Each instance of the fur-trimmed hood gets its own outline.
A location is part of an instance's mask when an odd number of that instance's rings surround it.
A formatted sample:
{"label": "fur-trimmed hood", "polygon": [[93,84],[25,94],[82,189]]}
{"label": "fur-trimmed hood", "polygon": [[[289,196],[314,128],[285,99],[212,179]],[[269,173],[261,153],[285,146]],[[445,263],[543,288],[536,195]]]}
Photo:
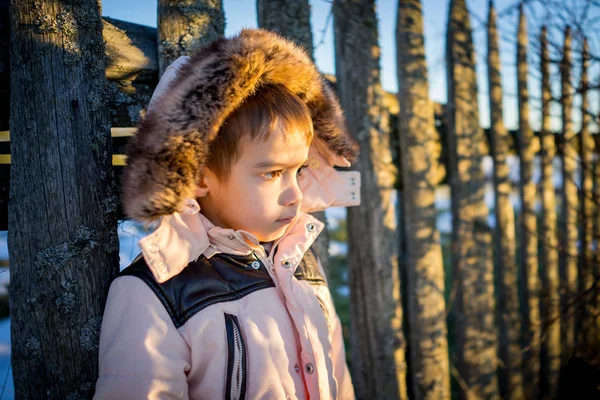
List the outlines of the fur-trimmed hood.
{"label": "fur-trimmed hood", "polygon": [[189,58],[177,71],[165,91],[155,95],[146,115],[137,127],[136,135],[130,139],[127,150],[127,163],[121,184],[123,210],[128,217],[147,222],[180,211],[186,198],[192,198],[206,161],[209,144],[215,137],[224,120],[248,97],[265,84],[281,84],[305,102],[312,116],[315,136],[314,150],[330,165],[348,166],[357,156],[358,146],[346,131],[344,118],[338,101],[328,83],[302,48],[272,32],[260,29],[245,29],[232,38],[221,38]]}

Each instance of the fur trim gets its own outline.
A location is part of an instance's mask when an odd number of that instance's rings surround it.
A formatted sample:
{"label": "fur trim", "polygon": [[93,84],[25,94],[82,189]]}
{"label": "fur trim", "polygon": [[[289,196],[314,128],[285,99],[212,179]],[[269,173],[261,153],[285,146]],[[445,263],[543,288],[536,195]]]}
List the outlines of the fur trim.
{"label": "fur trim", "polygon": [[224,120],[248,97],[263,85],[281,84],[305,101],[312,115],[315,137],[323,142],[334,154],[353,161],[358,154],[358,146],[346,131],[343,114],[336,96],[305,51],[300,47],[272,32],[260,29],[244,29],[236,37],[218,39],[194,55],[179,70],[173,82],[166,91],[153,100],[153,106],[138,126],[136,135],[130,139],[127,150],[127,162],[122,181],[122,206],[127,217],[147,222],[180,210],[183,200],[192,197],[206,161],[208,145],[213,140]]}

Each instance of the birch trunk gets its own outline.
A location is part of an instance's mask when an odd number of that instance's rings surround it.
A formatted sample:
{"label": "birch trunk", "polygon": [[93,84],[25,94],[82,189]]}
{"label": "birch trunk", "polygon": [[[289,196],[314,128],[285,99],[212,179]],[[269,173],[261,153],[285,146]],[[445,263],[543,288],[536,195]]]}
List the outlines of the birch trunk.
{"label": "birch trunk", "polygon": [[110,119],[106,105],[105,59],[101,15],[98,1],[65,2],[56,0],[37,2],[13,0],[10,9],[11,48],[10,117],[11,143],[11,177],[8,238],[10,259],[11,356],[16,398],[27,399],[92,398],[98,373],[98,345],[102,316],[109,285],[119,270],[119,245],[116,214],[117,200],[111,161]]}
{"label": "birch trunk", "polygon": [[398,237],[394,203],[396,170],[392,161],[389,143],[388,115],[382,103],[384,93],[381,87],[379,62],[380,50],[378,45],[377,22],[374,0],[344,0],[335,2],[333,6],[337,87],[350,131],[360,144],[362,150],[354,165],[361,173],[361,207],[348,208],[349,254],[348,252],[351,310],[352,351],[351,355],[356,395],[360,399],[406,399],[406,374],[398,262]]}
{"label": "birch trunk", "polygon": [[421,0],[399,0],[396,30],[398,79],[399,85],[398,100],[400,104],[399,131],[403,174],[405,231],[407,250],[407,261],[405,265],[407,272],[407,310],[410,333],[408,345],[413,397],[417,399],[450,399],[450,383],[445,302],[444,295],[444,273],[440,237],[436,227],[435,190],[438,184],[437,143],[439,139],[434,123],[434,109],[428,93],[429,89],[425,53]]}
{"label": "birch trunk", "polygon": [[502,362],[499,372],[501,391],[505,399],[520,399],[524,398],[522,367],[521,322],[519,303],[515,240],[515,221],[513,205],[510,198],[512,189],[506,157],[509,153],[511,138],[503,123],[502,99],[503,93],[501,82],[500,61],[497,26],[497,15],[492,1],[490,1],[488,20],[488,72],[490,111],[491,120],[490,129],[492,155],[494,162],[495,214],[496,219],[495,240],[495,266],[497,273],[498,306],[499,340],[499,357]]}
{"label": "birch trunk", "polygon": [[523,313],[524,329],[524,366],[525,398],[537,398],[539,391],[540,367],[540,334],[541,330],[539,297],[540,293],[539,268],[538,259],[537,224],[535,210],[536,186],[532,179],[534,156],[537,150],[533,146],[534,135],[529,125],[529,99],[527,83],[528,75],[527,50],[528,42],[526,21],[522,2],[520,6],[517,47],[517,78],[519,111],[519,129],[518,142],[520,165],[520,172],[521,222],[520,227],[521,231],[520,240],[521,281],[524,295]]}
{"label": "birch trunk", "polygon": [[577,304],[573,304],[578,287],[577,254],[578,229],[577,224],[577,188],[575,181],[576,159],[577,155],[574,143],[575,137],[572,122],[573,87],[570,81],[571,77],[571,30],[568,26],[565,31],[563,58],[561,62],[561,98],[563,129],[562,136],[562,149],[561,153],[563,184],[561,196],[561,209],[562,213],[559,223],[559,239],[560,243],[559,262],[562,286],[561,291],[562,296],[561,303],[562,312],[561,331],[561,354],[565,366],[573,355],[575,342],[575,314],[577,310]]}
{"label": "birch trunk", "polygon": [[542,396],[546,399],[553,399],[557,397],[560,374],[561,358],[560,294],[559,290],[560,286],[558,260],[557,221],[555,191],[553,180],[553,163],[556,153],[554,134],[550,131],[550,107],[552,100],[549,65],[550,61],[548,50],[547,29],[543,26],[540,39],[541,45],[542,105],[541,114],[542,122],[540,139],[541,173],[541,179],[540,183],[542,207],[541,213],[540,248],[540,263],[543,273],[543,293],[541,297],[543,314],[543,332],[541,346],[542,363],[541,367],[542,375]]}
{"label": "birch trunk", "polygon": [[[310,8],[308,0],[257,0],[257,7],[258,23],[259,27],[273,31],[295,42],[305,48],[310,57],[314,59],[313,50],[313,40],[310,21]],[[325,212],[322,211],[311,214],[325,224],[325,228],[318,237],[312,247],[315,251],[325,271],[329,271],[329,234]]]}
{"label": "birch trunk", "polygon": [[453,221],[452,250],[453,276],[457,283],[456,292],[455,317],[458,369],[461,398],[476,399],[499,399],[497,375],[497,336],[494,321],[494,283],[491,247],[491,232],[487,222],[488,210],[484,200],[484,177],[481,165],[485,149],[485,138],[479,123],[474,51],[469,16],[465,0],[450,0],[446,47],[448,99],[448,128],[449,173],[452,192],[452,215]]}
{"label": "birch trunk", "polygon": [[174,60],[183,55],[191,55],[214,40],[224,35],[225,25],[225,18],[223,9],[222,0],[158,0],[158,42],[159,76],[163,74],[166,69]]}

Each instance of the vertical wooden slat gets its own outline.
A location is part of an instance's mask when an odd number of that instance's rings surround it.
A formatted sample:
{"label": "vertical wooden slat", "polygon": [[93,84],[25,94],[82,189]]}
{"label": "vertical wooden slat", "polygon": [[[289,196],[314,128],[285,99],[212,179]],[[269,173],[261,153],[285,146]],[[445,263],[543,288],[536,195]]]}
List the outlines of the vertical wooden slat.
{"label": "vertical wooden slat", "polygon": [[9,8],[11,37],[10,45],[11,93],[10,112],[11,154],[8,241],[10,257],[11,357],[16,399],[92,398],[98,373],[98,350],[101,321],[109,286],[119,269],[119,242],[117,232],[117,199],[111,161],[110,119],[106,102],[105,57],[99,3],[94,0],[71,2],[52,0],[40,2],[14,0]]}
{"label": "vertical wooden slat", "polygon": [[494,177],[496,226],[494,239],[495,251],[495,266],[497,273],[499,340],[499,357],[502,362],[499,372],[501,392],[506,399],[522,399],[524,395],[522,368],[521,321],[519,302],[515,240],[515,223],[514,208],[510,198],[512,190],[512,186],[509,176],[510,171],[506,159],[510,149],[510,136],[503,122],[502,100],[503,94],[501,82],[500,60],[497,25],[497,14],[492,1],[490,1],[488,20],[488,78],[489,86],[491,151],[494,162]]}
{"label": "vertical wooden slat", "polygon": [[541,177],[540,186],[542,207],[540,219],[541,223],[540,236],[540,265],[543,272],[542,286],[543,290],[541,298],[543,314],[541,351],[542,357],[542,397],[549,399],[557,398],[561,361],[560,294],[559,290],[560,284],[558,260],[557,220],[555,190],[553,180],[553,161],[556,155],[555,135],[550,131],[550,109],[552,98],[550,83],[550,59],[548,50],[547,27],[542,28],[540,41],[541,45],[541,90],[542,96],[540,145],[541,149]]}
{"label": "vertical wooden slat", "polygon": [[537,223],[535,210],[536,186],[532,179],[533,169],[533,161],[536,150],[533,146],[534,136],[529,124],[529,97],[527,84],[528,74],[527,51],[528,43],[526,17],[524,11],[523,2],[520,6],[517,45],[517,75],[519,118],[518,150],[520,162],[520,188],[521,205],[520,228],[520,245],[521,279],[524,294],[523,311],[524,345],[526,350],[524,354],[524,372],[525,394],[526,398],[537,398],[539,390],[540,368],[540,307],[539,303],[540,289],[538,257]]}
{"label": "vertical wooden slat", "polygon": [[450,0],[446,45],[446,57],[448,100],[448,129],[449,173],[452,192],[452,248],[453,278],[456,282],[456,300],[453,314],[455,319],[458,367],[461,398],[494,399],[499,398],[497,374],[497,334],[494,321],[494,283],[491,244],[491,231],[487,222],[489,212],[484,200],[484,177],[481,165],[485,150],[485,137],[479,123],[477,100],[478,93],[475,66],[474,46],[471,34],[470,19],[465,0]]}
{"label": "vertical wooden slat", "polygon": [[407,271],[407,309],[409,328],[408,346],[413,398],[418,399],[450,399],[450,373],[449,368],[445,301],[444,296],[444,273],[440,237],[436,226],[435,189],[438,184],[438,147],[439,136],[435,128],[433,104],[429,98],[429,88],[425,55],[422,7],[420,0],[399,0],[396,27],[397,55],[397,69],[399,85],[398,99],[400,106],[399,129],[404,195],[404,225],[402,229],[406,237],[407,261],[404,266]]}
{"label": "vertical wooden slat", "polygon": [[398,240],[396,216],[394,210],[394,183],[396,179],[396,171],[392,162],[389,144],[389,125],[387,112],[382,103],[384,93],[381,87],[379,62],[380,50],[378,43],[377,20],[374,0],[345,0],[335,2],[333,6],[337,87],[342,107],[345,113],[349,130],[361,146],[360,155],[353,166],[361,172],[361,206],[348,208],[348,222],[349,242],[348,263],[350,284],[352,348],[351,355],[356,396],[363,399],[406,398],[406,375],[398,263]]}

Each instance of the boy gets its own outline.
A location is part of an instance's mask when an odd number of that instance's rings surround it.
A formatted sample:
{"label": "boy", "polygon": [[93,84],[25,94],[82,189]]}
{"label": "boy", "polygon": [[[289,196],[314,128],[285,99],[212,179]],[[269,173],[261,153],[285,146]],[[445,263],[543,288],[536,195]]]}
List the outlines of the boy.
{"label": "boy", "polygon": [[122,184],[122,203],[127,216],[146,222],[161,221],[156,230],[139,242],[143,253],[112,283],[104,314],[100,342],[100,374],[96,387],[96,399],[188,398],[199,399],[350,399],[355,397],[346,362],[340,325],[321,266],[309,248],[324,225],[307,213],[333,206],[359,205],[359,173],[336,171],[333,166],[348,166],[357,154],[357,145],[346,133],[338,101],[303,50],[274,34],[263,30],[243,30],[236,38],[218,40],[194,56],[178,59],[162,78],[146,114],[128,148],[128,160]]}

